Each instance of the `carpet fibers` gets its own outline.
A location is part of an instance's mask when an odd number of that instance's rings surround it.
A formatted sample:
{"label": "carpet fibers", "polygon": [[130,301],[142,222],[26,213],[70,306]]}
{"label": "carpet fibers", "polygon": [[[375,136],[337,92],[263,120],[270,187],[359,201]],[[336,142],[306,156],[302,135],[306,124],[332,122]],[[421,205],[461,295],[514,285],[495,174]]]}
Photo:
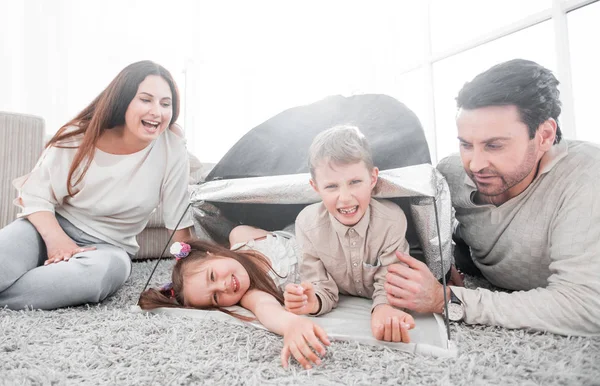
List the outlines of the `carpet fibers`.
{"label": "carpet fibers", "polygon": [[[101,304],[53,311],[20,311],[0,310],[0,384],[5,385],[187,385],[196,384],[355,385],[600,385],[600,338],[565,337],[552,334],[478,326],[452,325],[451,332],[459,351],[457,358],[439,358],[409,354],[387,348],[372,347],[350,342],[333,342],[320,366],[306,371],[295,363],[286,370],[280,366],[281,338],[268,332],[227,322],[130,312],[130,307],[134,304],[152,268],[153,262],[134,263],[132,277],[117,294]],[[154,285],[168,281],[172,260],[160,264],[153,280]],[[467,280],[468,286],[481,283]]]}

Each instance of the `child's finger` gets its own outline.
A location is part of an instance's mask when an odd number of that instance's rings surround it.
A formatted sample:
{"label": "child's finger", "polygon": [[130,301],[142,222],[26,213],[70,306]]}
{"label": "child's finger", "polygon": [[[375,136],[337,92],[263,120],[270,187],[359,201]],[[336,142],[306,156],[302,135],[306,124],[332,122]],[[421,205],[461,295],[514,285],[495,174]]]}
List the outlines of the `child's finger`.
{"label": "child's finger", "polygon": [[[322,356],[326,354],[326,351],[324,347],[320,342],[316,335],[312,332],[311,333],[306,335],[305,338],[310,346],[320,355]],[[320,364],[320,362],[316,364]]]}
{"label": "child's finger", "polygon": [[288,367],[290,352],[289,347],[286,345],[284,345],[284,346],[281,353],[281,363],[283,367],[287,369]]}
{"label": "child's finger", "polygon": [[372,326],[372,332],[374,337],[378,340],[383,340],[384,336],[384,331],[385,327],[384,324],[380,323],[378,323],[374,326]]}
{"label": "child's finger", "polygon": [[300,364],[303,368],[308,369],[312,368],[309,363],[304,356],[297,347],[295,343],[296,342],[291,342],[290,345],[290,349],[291,353],[294,357]]}
{"label": "child's finger", "polygon": [[321,364],[321,360],[320,359],[311,348],[307,343],[304,337],[303,337],[302,341],[298,342],[298,347],[301,352],[305,358],[306,358],[311,362],[317,364],[315,365],[319,365]]}
{"label": "child's finger", "polygon": [[303,288],[303,291],[312,291],[313,289],[313,287],[312,283],[308,282],[303,282],[299,285]]}
{"label": "child's finger", "polygon": [[285,303],[286,308],[294,309],[298,308],[299,309],[304,307],[305,305],[306,307],[307,302],[302,300],[300,301],[292,301],[286,300]]}
{"label": "child's finger", "polygon": [[298,294],[287,292],[285,292],[284,295],[284,299],[285,301],[296,302],[301,302],[306,301],[308,300],[308,296],[304,294]]}
{"label": "child's finger", "polygon": [[315,324],[314,327],[314,331],[316,335],[320,340],[322,342],[326,345],[329,346],[331,343],[324,329],[320,326]]}
{"label": "child's finger", "polygon": [[402,334],[400,326],[400,322],[397,317],[393,317],[392,320],[392,341],[395,342],[400,342],[402,339]]}
{"label": "child's finger", "polygon": [[306,296],[306,295],[299,296],[297,295],[287,295],[289,296],[284,295],[284,301],[290,302],[293,303],[306,303],[308,300]]}
{"label": "child's finger", "polygon": [[302,286],[295,284],[288,284],[285,288],[285,292],[291,294],[302,295],[304,292],[304,290]]}
{"label": "child's finger", "polygon": [[389,317],[387,317],[385,323],[384,335],[384,339],[383,340],[387,342],[391,341],[392,335],[392,327],[391,318]]}
{"label": "child's finger", "polygon": [[401,341],[405,343],[410,343],[410,337],[408,329],[408,325],[405,323],[400,323],[401,334],[402,338]]}

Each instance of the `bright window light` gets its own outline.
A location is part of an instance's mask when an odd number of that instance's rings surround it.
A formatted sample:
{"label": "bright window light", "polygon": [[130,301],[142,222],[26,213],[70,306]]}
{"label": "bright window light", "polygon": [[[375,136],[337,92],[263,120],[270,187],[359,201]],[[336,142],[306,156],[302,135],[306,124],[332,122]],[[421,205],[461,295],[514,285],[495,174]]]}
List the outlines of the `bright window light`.
{"label": "bright window light", "polygon": [[330,95],[350,95],[384,92],[396,97],[408,105],[422,105],[420,98],[424,85],[402,76],[402,72],[418,65],[424,56],[423,7],[418,2],[394,1],[305,1],[301,2],[255,1],[238,3],[233,10],[226,2],[196,2],[194,58],[188,69],[192,81],[188,82],[188,89],[194,88],[187,101],[188,115],[194,120],[188,124],[194,131],[188,142],[194,147],[203,160],[216,161],[243,135],[249,130],[285,109],[318,101]]}
{"label": "bright window light", "polygon": [[571,12],[567,15],[570,47],[575,117],[577,139],[585,140],[600,143],[600,133],[596,112],[598,101],[597,95],[600,88],[600,78],[599,74],[600,64],[600,59],[594,36],[600,36],[600,1]]}
{"label": "bright window light", "polygon": [[467,0],[430,0],[432,49],[434,53],[446,51],[457,45],[471,40],[539,12],[551,8],[552,0]]}
{"label": "bright window light", "polygon": [[437,160],[458,151],[458,144],[455,120],[455,116],[457,111],[455,99],[461,87],[479,73],[498,63],[515,58],[520,58],[532,60],[554,71],[556,70],[556,58],[553,37],[553,27],[552,22],[548,21],[504,37],[473,49],[448,58],[433,64],[434,74],[435,115],[437,144]]}

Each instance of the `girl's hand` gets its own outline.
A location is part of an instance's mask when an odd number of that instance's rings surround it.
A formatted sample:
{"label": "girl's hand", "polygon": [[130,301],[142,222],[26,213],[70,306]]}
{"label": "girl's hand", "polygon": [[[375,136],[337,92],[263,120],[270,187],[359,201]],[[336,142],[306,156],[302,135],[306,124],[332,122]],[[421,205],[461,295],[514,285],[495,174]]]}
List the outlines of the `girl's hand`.
{"label": "girl's hand", "polygon": [[319,302],[312,285],[310,282],[304,282],[299,285],[295,284],[288,284],[285,289],[284,298],[284,303],[286,310],[298,315],[311,314],[316,314],[319,310]]}
{"label": "girl's hand", "polygon": [[80,247],[71,239],[65,234],[64,237],[55,238],[51,240],[46,243],[48,258],[45,262],[44,265],[55,263],[62,261],[68,261],[74,254],[97,249],[94,247]]}
{"label": "girl's hand", "polygon": [[413,317],[409,314],[405,312],[387,304],[379,304],[373,311],[371,318],[371,325],[373,335],[376,339],[391,342],[400,342],[409,343],[410,341],[408,330],[414,328],[415,324]]}
{"label": "girl's hand", "polygon": [[324,330],[319,326],[307,318],[300,317],[296,317],[286,327],[283,335],[284,339],[284,346],[281,353],[281,363],[284,368],[288,368],[288,360],[291,353],[304,369],[312,369],[311,362],[317,365],[321,365],[321,359],[315,353],[324,356],[326,352],[324,345],[329,346],[330,342]]}

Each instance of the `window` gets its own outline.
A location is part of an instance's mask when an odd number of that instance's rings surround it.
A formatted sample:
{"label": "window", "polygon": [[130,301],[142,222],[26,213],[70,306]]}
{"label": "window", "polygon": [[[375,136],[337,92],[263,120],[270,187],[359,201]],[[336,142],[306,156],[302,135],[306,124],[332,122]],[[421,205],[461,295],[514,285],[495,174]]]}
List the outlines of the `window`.
{"label": "window", "polygon": [[598,99],[598,90],[600,90],[600,59],[594,36],[600,36],[600,1],[571,12],[567,14],[571,60],[571,68],[573,87],[573,97],[577,139],[585,140],[600,143],[600,131],[598,127],[597,111]]}
{"label": "window", "polygon": [[556,66],[556,58],[553,38],[553,26],[550,20],[491,42],[440,61],[433,64],[437,157],[438,161],[448,155],[458,151],[458,145],[455,122],[456,108],[455,98],[463,85],[475,76],[493,65],[510,59],[519,58],[533,60],[555,72]]}
{"label": "window", "polygon": [[448,50],[454,46],[467,42],[536,13],[551,8],[553,0],[505,0],[501,1],[479,0],[431,0],[430,6],[431,28],[432,48],[434,53]]}

